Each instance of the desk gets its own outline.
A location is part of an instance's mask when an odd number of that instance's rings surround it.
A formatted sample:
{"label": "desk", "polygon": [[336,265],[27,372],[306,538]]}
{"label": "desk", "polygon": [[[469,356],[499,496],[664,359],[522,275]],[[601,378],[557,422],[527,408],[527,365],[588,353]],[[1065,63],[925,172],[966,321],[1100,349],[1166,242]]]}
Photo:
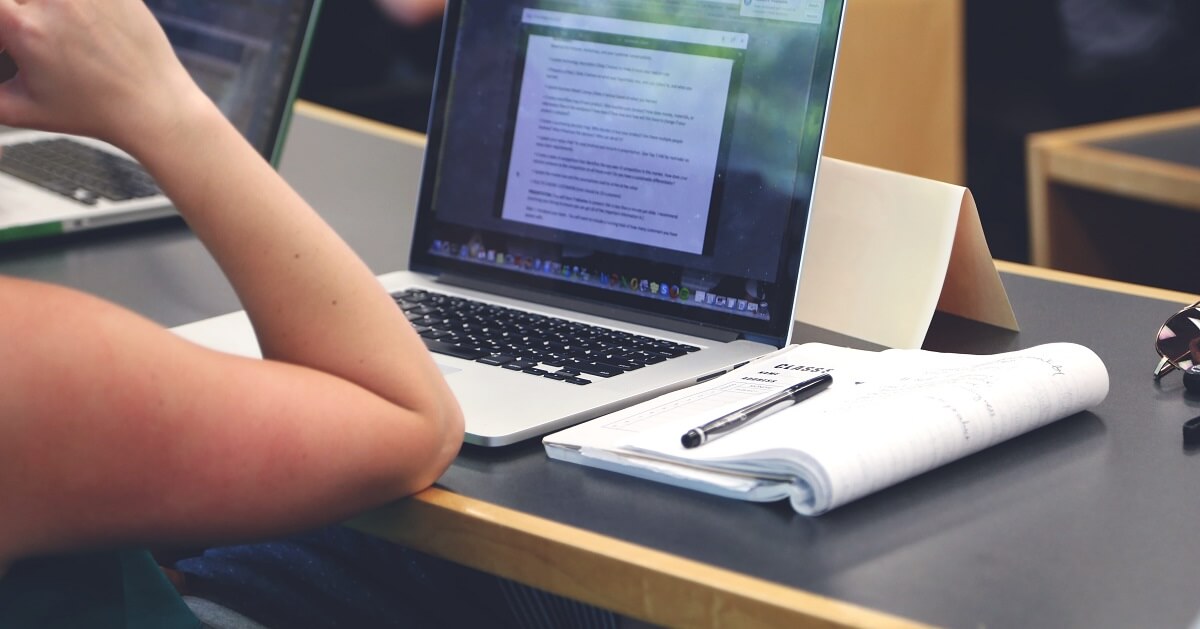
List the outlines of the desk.
{"label": "desk", "polygon": [[[1150,344],[1156,327],[1177,307],[1171,302],[1091,287],[1046,279],[1016,265],[1004,265],[1002,276],[1024,329],[1017,335],[946,317],[936,320],[929,349],[974,352],[1006,351],[1049,341],[1074,341],[1092,346],[1108,366],[1113,381],[1110,396],[1095,412],[1074,416],[814,519],[796,516],[788,506],[739,503],[548,460],[537,443],[498,452],[467,449],[435,489],[356,521],[363,529],[467,564],[671,625],[744,627],[900,625],[896,616],[950,627],[1184,627],[1200,609],[1200,545],[1193,541],[1200,512],[1200,458],[1181,448],[1181,422],[1200,412],[1200,400],[1184,398],[1178,378],[1156,386],[1149,375],[1155,361]],[[1070,316],[1076,307],[1089,316]]]}
{"label": "desk", "polygon": [[[816,518],[800,518],[785,505],[741,503],[546,459],[537,441],[496,450],[467,448],[435,488],[357,519],[354,524],[384,537],[656,622],[697,626],[905,626],[909,621],[953,627],[1083,627],[1186,626],[1200,609],[1200,497],[1200,458],[1181,448],[1181,422],[1200,412],[1200,400],[1184,396],[1179,378],[1151,381],[1153,333],[1189,297],[1004,263],[1001,272],[1023,330],[1013,334],[945,316],[936,319],[928,349],[994,353],[1051,341],[1074,341],[1093,347],[1109,367],[1113,390],[1102,405]],[[0,248],[0,272],[89,288],[170,326],[237,308],[230,292],[181,223],[165,221],[136,229],[99,233],[42,245]],[[401,265],[392,232],[403,233],[410,184],[391,176],[369,188],[337,192],[345,168],[366,168],[394,150],[396,160],[408,159],[388,131],[304,105],[282,166],[296,182],[378,272]],[[798,340],[829,340],[821,331],[802,328]]]}
{"label": "desk", "polygon": [[1200,291],[1200,280],[1194,262],[1196,232],[1200,232],[1200,108],[1196,108],[1030,135],[1027,148],[1028,184],[1032,262],[1037,265],[1103,277],[1188,291]]}

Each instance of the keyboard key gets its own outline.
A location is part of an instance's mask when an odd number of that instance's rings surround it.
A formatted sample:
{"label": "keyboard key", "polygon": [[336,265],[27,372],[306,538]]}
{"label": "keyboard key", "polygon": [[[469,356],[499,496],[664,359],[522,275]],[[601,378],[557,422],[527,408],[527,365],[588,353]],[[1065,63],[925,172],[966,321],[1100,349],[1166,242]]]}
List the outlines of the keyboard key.
{"label": "keyboard key", "polygon": [[484,351],[473,348],[462,347],[429,338],[421,337],[429,351],[441,354],[453,356],[469,360],[476,360],[484,355]]}
{"label": "keyboard key", "polygon": [[121,201],[160,194],[159,188],[139,164],[132,160],[65,137],[16,144],[6,147],[0,157],[0,170],[38,186],[88,205],[94,205],[102,198],[112,201]]}
{"label": "keyboard key", "polygon": [[618,367],[601,363],[579,363],[571,367],[585,374],[607,378],[622,374],[625,372]]}
{"label": "keyboard key", "polygon": [[673,342],[537,314],[418,289],[395,292],[392,296],[431,351],[578,385],[591,384],[591,377],[610,378],[698,350],[698,348]]}

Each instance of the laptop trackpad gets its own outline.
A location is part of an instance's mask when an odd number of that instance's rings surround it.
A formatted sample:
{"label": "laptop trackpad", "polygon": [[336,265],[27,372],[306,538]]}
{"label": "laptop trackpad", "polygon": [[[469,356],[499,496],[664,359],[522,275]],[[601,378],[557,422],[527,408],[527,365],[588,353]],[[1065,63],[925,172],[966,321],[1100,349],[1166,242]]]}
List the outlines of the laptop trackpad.
{"label": "laptop trackpad", "polygon": [[448,375],[462,371],[461,369],[453,366],[447,365],[435,360],[435,362],[443,375]]}

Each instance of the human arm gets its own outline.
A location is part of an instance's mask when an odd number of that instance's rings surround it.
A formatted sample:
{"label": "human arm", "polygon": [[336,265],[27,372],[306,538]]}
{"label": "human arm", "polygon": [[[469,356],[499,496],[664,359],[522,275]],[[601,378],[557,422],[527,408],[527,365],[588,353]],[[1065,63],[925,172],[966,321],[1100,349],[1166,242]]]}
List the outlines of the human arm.
{"label": "human arm", "polygon": [[445,9],[446,0],[376,0],[381,10],[396,22],[409,26],[418,26],[441,16]]}
{"label": "human arm", "polygon": [[180,68],[144,4],[136,0],[45,0],[24,4],[0,0],[0,36],[22,71],[0,89],[0,123],[95,135],[125,148],[149,169],[229,277],[253,322],[267,361],[247,360],[202,349],[123,309],[66,289],[0,278],[0,503],[6,506],[0,529],[0,559],[79,547],[123,543],[189,543],[257,537],[327,522],[425,487],[441,473],[461,444],[462,420],[455,401],[418,338],[363,263],[255,153]]}

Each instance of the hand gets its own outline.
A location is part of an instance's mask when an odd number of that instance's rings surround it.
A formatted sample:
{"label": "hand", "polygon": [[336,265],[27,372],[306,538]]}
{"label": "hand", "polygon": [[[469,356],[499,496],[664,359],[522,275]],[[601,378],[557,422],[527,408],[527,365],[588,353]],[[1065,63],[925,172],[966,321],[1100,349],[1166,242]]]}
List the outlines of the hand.
{"label": "hand", "polygon": [[160,135],[185,117],[179,115],[203,96],[176,57],[157,21],[142,0],[0,0],[0,44],[20,68],[15,77],[0,86],[0,124],[94,136],[121,145],[137,136]]}
{"label": "hand", "polygon": [[445,11],[445,0],[375,0],[384,12],[395,21],[408,26],[418,26],[438,17]]}

